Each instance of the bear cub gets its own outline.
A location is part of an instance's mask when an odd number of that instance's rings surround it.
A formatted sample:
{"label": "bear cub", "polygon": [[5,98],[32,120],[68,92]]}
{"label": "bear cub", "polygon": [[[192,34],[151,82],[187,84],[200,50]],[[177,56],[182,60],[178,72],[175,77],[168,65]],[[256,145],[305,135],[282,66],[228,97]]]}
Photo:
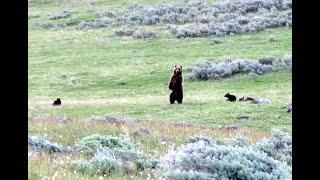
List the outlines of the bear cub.
{"label": "bear cub", "polygon": [[169,84],[169,89],[173,91],[171,92],[170,97],[170,104],[174,104],[175,100],[176,101],[180,104],[182,103],[183,97],[183,81],[182,70],[182,66],[179,67],[175,66],[174,65],[173,74],[173,75]]}
{"label": "bear cub", "polygon": [[238,100],[240,101],[252,101],[256,99],[250,97],[246,97],[246,98],[243,97]]}
{"label": "bear cub", "polygon": [[53,106],[60,106],[61,105],[61,101],[60,98],[56,98],[58,99],[53,102]]}
{"label": "bear cub", "polygon": [[224,97],[228,98],[227,99],[227,101],[231,101],[232,102],[236,101],[236,96],[232,95],[228,93],[227,94],[226,93]]}

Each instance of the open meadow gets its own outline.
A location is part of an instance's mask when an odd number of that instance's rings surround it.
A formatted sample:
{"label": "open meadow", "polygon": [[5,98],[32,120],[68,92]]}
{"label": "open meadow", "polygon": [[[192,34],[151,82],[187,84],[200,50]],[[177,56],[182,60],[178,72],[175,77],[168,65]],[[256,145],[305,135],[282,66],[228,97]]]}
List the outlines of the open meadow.
{"label": "open meadow", "polygon": [[[165,156],[171,148],[175,149],[188,141],[192,137],[207,137],[222,144],[241,135],[245,137],[249,147],[265,138],[272,138],[272,131],[277,128],[291,136],[292,124],[292,114],[287,112],[287,105],[291,103],[292,95],[292,74],[291,67],[272,65],[272,70],[260,74],[247,71],[240,73],[235,70],[222,70],[226,75],[219,77],[202,79],[194,73],[206,73],[210,70],[195,71],[197,64],[205,61],[210,64],[245,60],[252,61],[262,67],[262,58],[270,58],[274,61],[287,58],[292,54],[292,26],[278,21],[264,20],[271,25],[263,25],[255,31],[244,25],[230,25],[228,17],[213,16],[202,21],[209,27],[202,27],[198,24],[190,29],[184,30],[184,24],[200,23],[198,17],[203,17],[201,9],[207,9],[206,14],[211,14],[210,4],[229,2],[224,0],[208,1],[196,4],[191,4],[198,1],[183,1],[164,0],[160,1],[130,0],[87,0],[64,1],[52,0],[29,0],[28,35],[28,125],[29,141],[31,136],[45,139],[57,144],[61,150],[50,150],[50,143],[35,139],[34,144],[30,143],[28,161],[29,179],[199,179],[222,179],[235,176],[228,174],[221,175],[212,173],[208,170],[190,175],[176,171],[165,175],[161,158]],[[170,104],[168,87],[174,65],[183,66],[183,82],[184,98],[182,104]],[[130,143],[132,153],[138,152],[151,158],[141,163],[138,157],[124,161],[118,150],[113,150],[109,145],[99,144],[103,137],[117,137],[116,147],[123,147],[119,141]],[[116,161],[106,161],[95,164],[97,154],[82,154],[90,148],[103,154],[103,147],[110,151]],[[180,17],[178,12],[174,20],[166,19],[162,12],[165,8],[172,9],[165,13],[175,11],[173,5],[180,3],[187,8],[176,8],[187,15]],[[149,18],[144,13],[144,8],[134,4],[152,7],[156,18],[145,21],[136,21],[142,17]],[[238,101],[242,96],[268,100],[267,104],[256,104]],[[283,7],[275,6],[280,12],[280,16],[265,16],[269,18],[282,17],[286,22],[287,12],[292,8],[284,8],[285,1],[281,1]],[[244,10],[242,18],[250,22],[252,16],[257,16],[255,10]],[[138,32],[141,28],[153,33],[151,37],[140,38]],[[237,102],[228,102],[224,96],[227,92],[237,96]],[[61,98],[62,106],[51,106],[55,98]],[[83,137],[93,137],[96,133],[100,135],[85,143],[80,142]],[[258,14],[263,16],[264,11],[258,10],[265,6],[257,4]],[[118,33],[126,30],[133,31],[129,36]],[[291,179],[278,172],[278,179]],[[138,15],[122,16],[126,13],[136,11]],[[224,23],[224,17],[229,25],[217,27],[218,23]],[[173,6],[164,6],[156,12],[159,3]],[[272,177],[256,174],[259,178],[272,179]],[[274,157],[275,164],[282,161]],[[193,6],[197,7],[194,12],[190,10]],[[124,162],[132,162],[127,167]],[[252,1],[236,0],[248,3]],[[82,164],[74,161],[83,160]]]}

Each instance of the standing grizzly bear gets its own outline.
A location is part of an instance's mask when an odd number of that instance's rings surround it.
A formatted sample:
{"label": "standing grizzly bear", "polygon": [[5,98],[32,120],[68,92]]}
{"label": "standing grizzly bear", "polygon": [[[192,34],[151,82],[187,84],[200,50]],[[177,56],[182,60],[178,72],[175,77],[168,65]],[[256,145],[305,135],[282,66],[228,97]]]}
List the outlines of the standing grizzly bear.
{"label": "standing grizzly bear", "polygon": [[173,91],[171,92],[170,97],[170,102],[172,105],[176,101],[180,104],[182,103],[183,97],[183,83],[182,70],[182,66],[179,67],[175,66],[173,70],[173,75],[169,84],[169,89]]}

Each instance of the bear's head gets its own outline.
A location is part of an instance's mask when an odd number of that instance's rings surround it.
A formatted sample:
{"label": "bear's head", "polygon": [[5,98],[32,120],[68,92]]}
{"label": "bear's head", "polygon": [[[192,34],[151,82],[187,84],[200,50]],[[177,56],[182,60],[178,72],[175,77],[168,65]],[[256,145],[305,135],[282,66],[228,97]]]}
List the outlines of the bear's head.
{"label": "bear's head", "polygon": [[179,67],[175,65],[173,71],[174,75],[177,76],[181,76],[182,74],[182,66]]}

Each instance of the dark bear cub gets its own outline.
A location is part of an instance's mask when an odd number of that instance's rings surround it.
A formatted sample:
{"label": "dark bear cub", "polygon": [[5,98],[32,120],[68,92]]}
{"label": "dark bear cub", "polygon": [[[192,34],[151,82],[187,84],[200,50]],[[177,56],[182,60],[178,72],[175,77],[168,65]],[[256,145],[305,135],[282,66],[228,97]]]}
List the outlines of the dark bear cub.
{"label": "dark bear cub", "polygon": [[58,99],[53,102],[53,106],[60,106],[61,105],[61,101],[60,98],[56,98]]}
{"label": "dark bear cub", "polygon": [[224,97],[228,98],[227,99],[227,101],[231,101],[232,102],[236,101],[236,96],[232,95],[228,93],[227,94],[226,93]]}
{"label": "dark bear cub", "polygon": [[182,103],[183,97],[183,81],[182,70],[182,66],[179,67],[175,66],[174,65],[173,74],[173,75],[169,84],[169,89],[173,91],[171,92],[170,97],[170,103],[172,104],[176,101],[180,104]]}

